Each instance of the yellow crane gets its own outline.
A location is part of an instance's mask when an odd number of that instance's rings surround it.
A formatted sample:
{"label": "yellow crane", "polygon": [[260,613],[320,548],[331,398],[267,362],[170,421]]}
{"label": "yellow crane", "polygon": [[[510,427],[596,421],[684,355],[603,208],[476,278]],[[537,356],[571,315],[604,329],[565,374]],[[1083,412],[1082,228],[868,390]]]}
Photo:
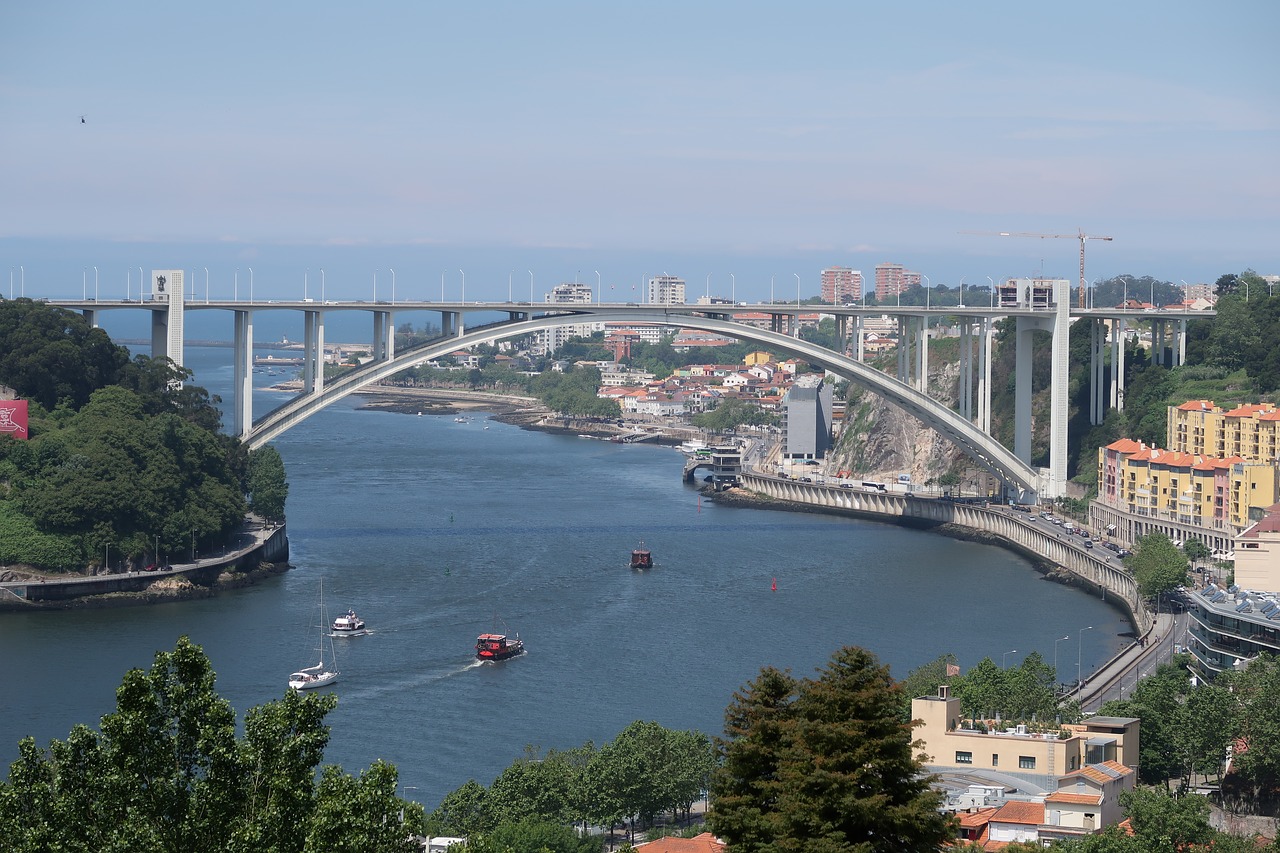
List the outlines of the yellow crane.
{"label": "yellow crane", "polygon": [[1085,249],[1086,241],[1091,240],[1112,241],[1113,237],[1109,236],[1087,235],[1081,229],[1075,234],[1046,234],[1026,232],[989,232],[967,231],[961,233],[1008,237],[1023,237],[1047,239],[1079,239],[1079,272],[1080,276],[1078,301],[1080,309],[1086,307]]}

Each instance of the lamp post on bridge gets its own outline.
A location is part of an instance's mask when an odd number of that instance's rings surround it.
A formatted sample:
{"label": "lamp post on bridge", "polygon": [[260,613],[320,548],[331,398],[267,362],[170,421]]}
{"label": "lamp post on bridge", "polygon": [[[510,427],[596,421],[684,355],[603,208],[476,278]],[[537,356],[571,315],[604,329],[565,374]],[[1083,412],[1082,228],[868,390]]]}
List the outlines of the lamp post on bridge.
{"label": "lamp post on bridge", "polygon": [[326,299],[325,294],[325,272],[322,267],[320,270],[322,285],[322,295],[321,302],[325,303]]}
{"label": "lamp post on bridge", "polygon": [[461,275],[461,303],[465,305],[465,273],[462,269],[458,269]]}
{"label": "lamp post on bridge", "polygon": [[734,274],[730,272],[731,282],[731,304],[736,306],[736,280]]}
{"label": "lamp post on bridge", "polygon": [[926,311],[930,310],[931,306],[931,281],[926,274],[920,273],[925,280],[926,284]]}
{"label": "lamp post on bridge", "polygon": [[[531,310],[534,301],[534,274],[532,270],[528,270],[530,278],[530,296],[529,303]],[[532,309],[530,312],[530,315],[532,313]]]}
{"label": "lamp post on bridge", "polygon": [[392,278],[391,293],[391,304],[394,305],[395,303],[396,274],[394,268],[389,268],[390,273]]}
{"label": "lamp post on bridge", "polygon": [[[210,300],[210,276],[208,267],[204,267],[204,271],[206,272],[206,304],[209,304]],[[97,273],[95,268],[95,290],[96,288],[96,277]]]}
{"label": "lamp post on bridge", "polygon": [[990,307],[994,308],[994,304],[995,286],[994,279],[990,276],[986,276],[989,280],[991,289],[990,294],[991,299],[990,302]]}
{"label": "lamp post on bridge", "polygon": [[602,301],[602,280],[600,272],[596,269],[595,273],[597,276],[597,286],[596,301],[597,305],[600,305]]}
{"label": "lamp post on bridge", "polygon": [[250,276],[250,303],[254,301],[253,288],[254,276],[252,267],[248,267],[248,271]]}
{"label": "lamp post on bridge", "polygon": [[[95,264],[94,268],[95,274],[95,303],[99,298],[99,275],[98,268]],[[206,270],[207,273],[207,267]]]}
{"label": "lamp post on bridge", "polygon": [[964,307],[963,298],[963,294],[964,276],[961,275],[959,285],[959,298],[958,307],[962,308]]}
{"label": "lamp post on bridge", "polygon": [[1017,653],[1016,649],[1003,653],[1002,662],[1002,670],[1006,669],[1007,663],[1007,659],[1008,655]]}

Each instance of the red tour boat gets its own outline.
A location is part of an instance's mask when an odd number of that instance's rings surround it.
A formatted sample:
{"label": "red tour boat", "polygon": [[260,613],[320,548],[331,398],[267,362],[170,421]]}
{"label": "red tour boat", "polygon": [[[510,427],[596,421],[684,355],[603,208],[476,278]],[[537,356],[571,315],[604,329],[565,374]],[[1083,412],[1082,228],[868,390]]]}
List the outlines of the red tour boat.
{"label": "red tour boat", "polygon": [[645,547],[642,541],[638,547],[632,551],[630,565],[634,569],[651,569],[653,565],[651,552]]}
{"label": "red tour boat", "polygon": [[509,638],[506,634],[486,633],[479,635],[475,648],[477,660],[486,661],[500,661],[521,654],[524,650],[523,642],[517,634],[514,638]]}

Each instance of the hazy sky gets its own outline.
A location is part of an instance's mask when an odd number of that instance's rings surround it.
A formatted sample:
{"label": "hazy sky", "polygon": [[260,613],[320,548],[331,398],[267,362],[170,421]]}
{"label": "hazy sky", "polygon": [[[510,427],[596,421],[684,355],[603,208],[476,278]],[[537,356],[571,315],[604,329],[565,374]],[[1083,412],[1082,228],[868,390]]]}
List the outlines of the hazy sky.
{"label": "hazy sky", "polygon": [[0,267],[20,268],[29,295],[78,295],[94,264],[119,297],[139,267],[183,266],[226,296],[252,265],[263,293],[297,290],[323,266],[334,292],[368,288],[397,267],[399,287],[439,293],[441,275],[455,295],[466,267],[468,297],[505,298],[510,281],[527,294],[531,269],[540,291],[572,277],[621,288],[662,270],[688,278],[691,293],[716,292],[757,299],[801,273],[811,294],[822,266],[899,262],[950,285],[1039,272],[1075,278],[1078,241],[998,238],[962,231],[1113,235],[1114,243],[1089,242],[1089,278],[1148,274],[1171,281],[1211,281],[1224,272],[1280,273],[1280,8],[1274,0],[1044,3],[459,2],[125,2],[0,4]]}

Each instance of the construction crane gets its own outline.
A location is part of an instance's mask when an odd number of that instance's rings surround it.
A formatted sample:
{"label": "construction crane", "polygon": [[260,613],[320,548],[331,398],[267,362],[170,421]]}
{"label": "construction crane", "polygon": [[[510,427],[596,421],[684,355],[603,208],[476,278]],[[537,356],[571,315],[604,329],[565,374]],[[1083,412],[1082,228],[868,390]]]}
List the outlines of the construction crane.
{"label": "construction crane", "polygon": [[1078,303],[1081,309],[1086,308],[1085,245],[1088,240],[1112,241],[1113,237],[1109,236],[1087,235],[1081,229],[1075,234],[1046,234],[1026,232],[988,232],[968,231],[960,233],[1008,237],[1023,237],[1047,239],[1078,239],[1080,244],[1079,255],[1079,271],[1080,275]]}

